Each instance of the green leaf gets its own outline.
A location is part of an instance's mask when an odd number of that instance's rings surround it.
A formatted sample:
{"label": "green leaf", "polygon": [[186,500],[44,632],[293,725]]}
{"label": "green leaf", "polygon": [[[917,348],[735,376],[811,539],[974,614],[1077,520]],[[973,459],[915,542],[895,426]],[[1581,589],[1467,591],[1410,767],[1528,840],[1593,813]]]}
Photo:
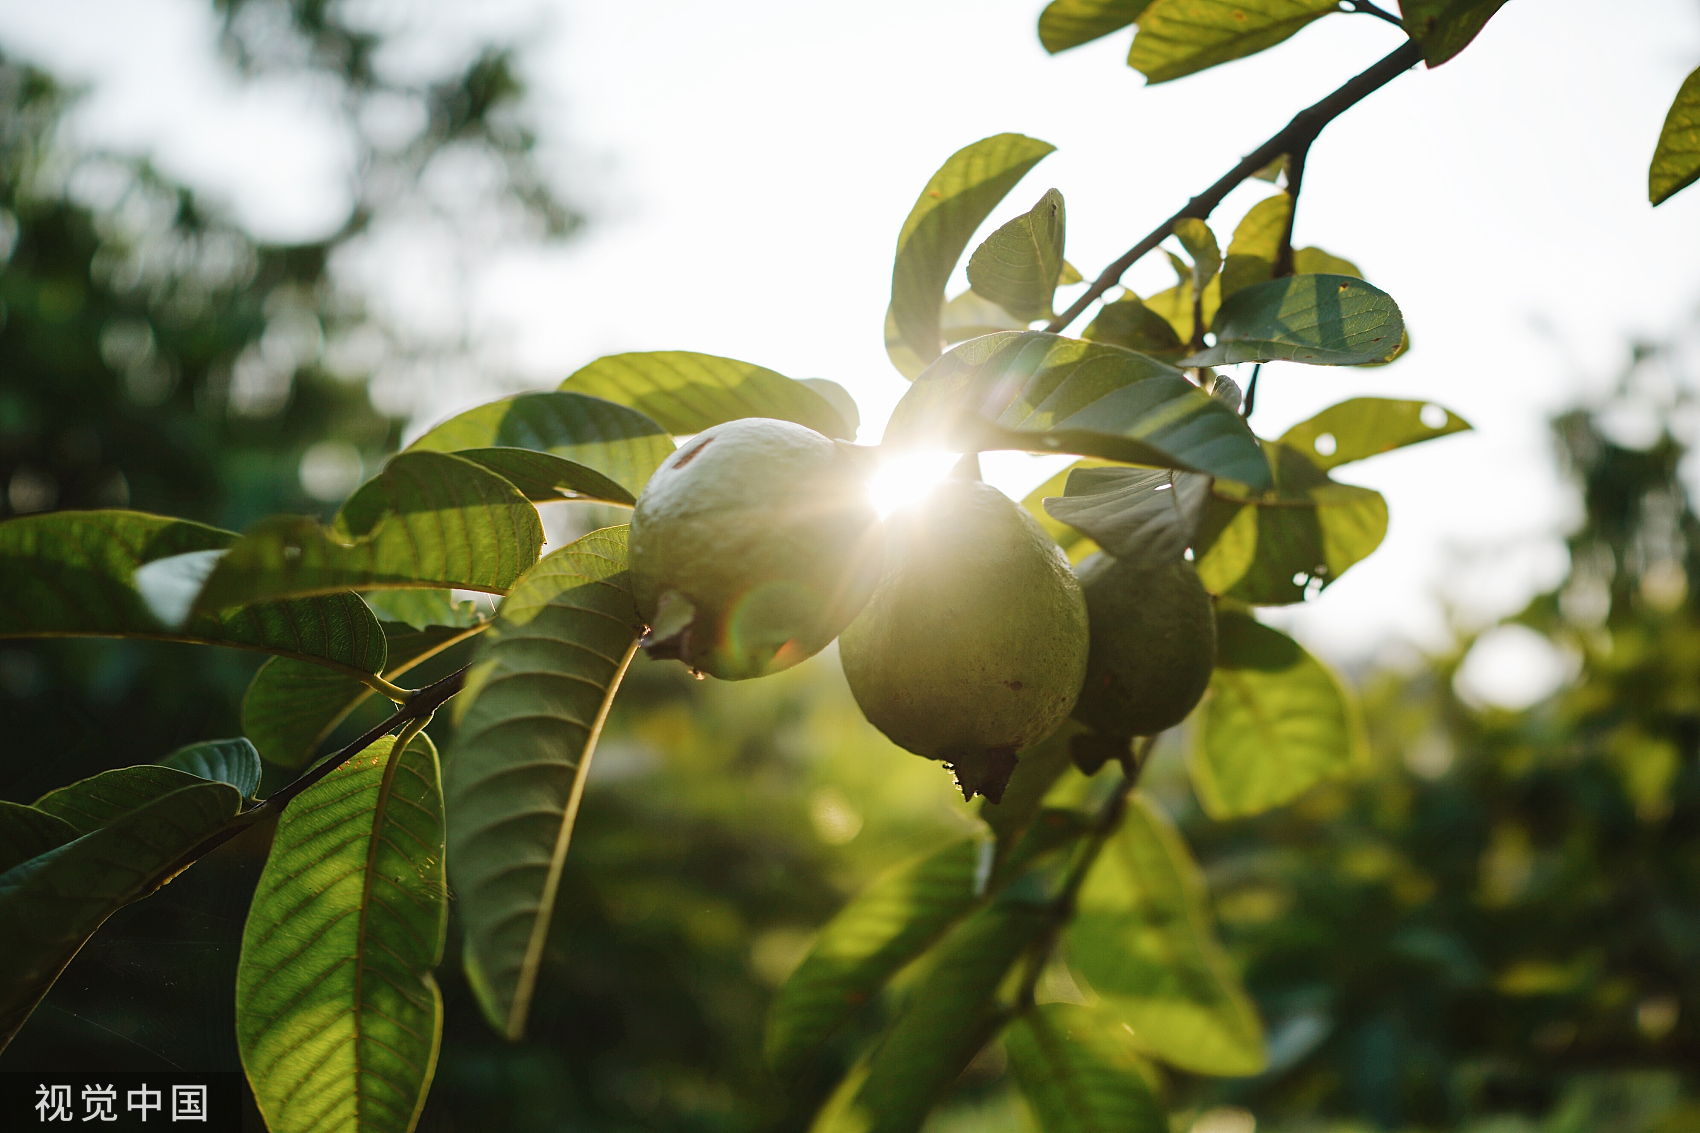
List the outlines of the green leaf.
{"label": "green leaf", "polygon": [[75,828],[79,835],[90,833],[127,814],[178,790],[195,785],[201,778],[185,771],[158,765],[139,765],[106,771],[50,792],[35,801],[34,808],[63,820]]}
{"label": "green leaf", "polygon": [[1001,307],[1017,320],[1030,321],[1050,315],[1052,300],[1062,272],[1066,227],[1066,212],[1062,194],[1054,188],[1047,191],[1028,213],[1012,220],[995,230],[973,253],[966,268],[971,290]]}
{"label": "green leaf", "polygon": [[0,959],[5,978],[0,987],[0,1050],[9,1043],[66,965],[105,919],[119,908],[152,893],[186,864],[182,858],[235,815],[241,802],[238,791],[225,783],[199,782],[124,815],[107,826],[19,864],[0,877]]}
{"label": "green leaf", "polygon": [[[336,673],[283,658],[267,662],[258,670],[244,697],[241,712],[243,731],[266,760],[286,768],[303,767],[338,725],[374,693],[368,686]],[[465,628],[437,625],[418,630],[401,623],[383,623],[389,642],[390,667],[384,676],[392,681],[416,666],[477,634],[483,627],[482,621]]]}
{"label": "green leaf", "polygon": [[433,626],[471,628],[487,619],[473,599],[454,600],[450,590],[434,589],[407,589],[370,591],[362,597],[380,620],[402,623],[420,631]]}
{"label": "green leaf", "polygon": [[1138,30],[1127,63],[1144,74],[1151,84],[1165,82],[1262,51],[1285,40],[1310,23],[1338,9],[1336,0],[1155,0],[1138,18]]}
{"label": "green leaf", "polygon": [[1064,495],[1044,500],[1044,508],[1052,517],[1085,533],[1109,554],[1120,560],[1155,566],[1178,559],[1192,540],[1210,493],[1211,482],[1208,477],[1165,469],[1096,468],[1071,470]]}
{"label": "green leaf", "polygon": [[282,815],[246,921],[236,982],[237,1037],[244,1068],[270,1133],[339,1130],[406,1133],[416,1124],[437,1062],[443,1002],[431,972],[442,957],[449,901],[443,875],[443,811],[437,755],[428,738],[419,733],[399,754],[393,737],[382,738],[292,800]]}
{"label": "green leaf", "polygon": [[945,286],[972,234],[1021,177],[1055,148],[1046,142],[1007,132],[980,140],[954,153],[931,178],[906,219],[899,234],[893,272],[889,319],[908,357],[892,356],[901,372],[918,361],[923,367],[939,357],[943,348],[940,320]]}
{"label": "green leaf", "polygon": [[813,1133],[911,1133],[919,1129],[931,1108],[1008,1017],[994,997],[1014,963],[1048,921],[1042,908],[1011,900],[999,900],[967,920],[944,943],[898,1019],[869,1060],[866,1075],[853,1099],[825,1123],[817,1122]]}
{"label": "green leaf", "polygon": [[[368,609],[354,595],[345,593],[295,601],[256,604],[211,615],[194,615],[177,627],[166,624],[151,610],[148,598],[138,586],[138,573],[198,556],[204,568],[238,536],[195,523],[126,510],[63,511],[0,522],[0,588],[8,597],[0,607],[0,637],[69,636],[133,637],[225,646],[306,659],[353,674],[379,672],[385,661],[383,633]],[[174,613],[186,610],[201,576],[194,575]]]}
{"label": "green leaf", "polygon": [[1187,347],[1169,321],[1130,292],[1118,301],[1104,305],[1082,334],[1086,339],[1121,347],[1172,362],[1176,361],[1187,353]]}
{"label": "green leaf", "polygon": [[1195,790],[1207,813],[1217,820],[1256,814],[1293,800],[1321,780],[1346,774],[1351,769],[1359,746],[1356,724],[1343,691],[1330,671],[1284,634],[1260,624],[1247,613],[1223,609],[1218,616],[1218,657],[1199,727],[1194,730],[1189,763]]}
{"label": "green leaf", "polygon": [[1266,282],[1273,277],[1274,264],[1291,210],[1291,197],[1283,191],[1266,198],[1251,207],[1236,228],[1227,251],[1221,275],[1220,294],[1224,299],[1249,286]]}
{"label": "green leaf", "polygon": [[833,407],[847,431],[845,439],[853,439],[860,424],[859,407],[851,394],[840,384],[831,380],[822,378],[795,379],[801,384],[816,392]]}
{"label": "green leaf", "polygon": [[1053,476],[1025,497],[1021,504],[1059,545],[1075,564],[1101,549],[1091,539],[1077,529],[1051,517],[1043,505],[1043,500],[1063,495],[1068,477],[1078,469],[1112,466],[1109,462],[1093,459],[1085,459],[1076,462]]}
{"label": "green leaf", "polygon": [[454,454],[503,477],[532,502],[572,500],[606,503],[631,507],[635,502],[634,494],[596,470],[552,454],[517,448],[486,448],[462,450]]}
{"label": "green leaf", "polygon": [[1392,298],[1360,279],[1338,275],[1317,274],[1292,276],[1246,287],[1224,300],[1211,325],[1217,344],[1181,361],[1185,366],[1213,366],[1281,360],[1320,365],[1360,365],[1387,361],[1398,352],[1405,324]]}
{"label": "green leaf", "polygon": [[1152,0],[1052,0],[1039,17],[1038,32],[1042,46],[1052,54],[1086,43],[1131,25]]}
{"label": "green leaf", "polygon": [[1361,270],[1353,261],[1333,255],[1317,247],[1297,248],[1294,253],[1294,271],[1301,275],[1307,274],[1320,275],[1328,274],[1344,276],[1360,279],[1364,278]]}
{"label": "green leaf", "polygon": [[1018,752],[1017,764],[1000,802],[995,804],[983,798],[978,812],[997,838],[997,857],[1005,858],[1040,812],[1044,797],[1054,783],[1071,764],[1070,743],[1074,736],[1086,731],[1084,726],[1069,718],[1050,736]]}
{"label": "green leaf", "polygon": [[[585,396],[592,391],[523,393],[475,407],[439,424],[414,441],[407,451],[462,452],[476,450],[487,460],[487,449],[520,449],[550,455],[592,471],[621,486],[634,499],[653,472],[675,447],[665,428],[645,414],[601,396]],[[511,454],[492,459],[513,461]],[[499,466],[492,469],[506,476]]]}
{"label": "green leaf", "polygon": [[1222,265],[1222,258],[1218,243],[1212,231],[1204,221],[1194,218],[1184,218],[1174,224],[1174,234],[1193,261],[1189,281],[1195,293],[1200,293],[1216,276]]}
{"label": "green leaf", "polygon": [[808,386],[764,367],[728,358],[685,351],[660,351],[612,355],[599,358],[565,379],[561,390],[586,394],[631,407],[652,418],[672,434],[693,434],[720,423],[740,418],[763,417],[796,422],[833,438],[853,439],[854,432],[827,398]]}
{"label": "green leaf", "polygon": [[160,766],[175,769],[201,778],[231,784],[246,798],[252,798],[258,789],[262,772],[259,753],[247,738],[236,737],[202,742],[183,747],[158,762]]}
{"label": "green leaf", "polygon": [[1275,488],[1256,493],[1219,479],[1213,486],[1194,543],[1198,576],[1210,592],[1254,604],[1273,605],[1296,603],[1310,597],[1310,588],[1323,589],[1376,549],[1386,534],[1388,515],[1385,499],[1373,490],[1334,482],[1301,451],[1274,442],[1266,446],[1275,475]]}
{"label": "green leaf", "polygon": [[[1193,334],[1194,314],[1190,265],[1176,265],[1186,271],[1183,281],[1174,288],[1146,297],[1143,301],[1148,308],[1167,321],[1181,342],[1190,342]],[[1208,325],[1220,306],[1221,277],[1217,276],[1205,290],[1201,307],[1204,322]]]}
{"label": "green leaf", "polygon": [[1011,1069],[1045,1133],[1169,1133],[1166,1113],[1153,1096],[1136,1043],[1125,1027],[1087,1008],[1067,1003],[1046,1003],[1027,1012],[1006,1030],[1004,1041]]}
{"label": "green leaf", "polygon": [[1406,33],[1421,43],[1426,64],[1432,69],[1452,58],[1471,42],[1488,20],[1502,7],[1506,0],[1401,0],[1400,7]]}
{"label": "green leaf", "polygon": [[1398,448],[1472,429],[1466,421],[1444,408],[1423,401],[1362,397],[1341,402],[1290,428],[1279,439],[1280,444],[1298,451],[1323,471]]}
{"label": "green leaf", "polygon": [[1079,895],[1077,916],[1066,933],[1070,963],[1104,1001],[1105,1008],[1127,1024],[1143,1049],[1178,1067],[1200,1073],[1239,1076],[1258,1073],[1265,1063],[1260,1020],[1213,932],[1204,880],[1186,845],[1167,817],[1139,793],[1130,801],[1123,823],[1087,876]]}
{"label": "green leaf", "polygon": [[407,451],[393,458],[379,476],[364,484],[343,506],[333,526],[327,527],[310,518],[282,516],[263,521],[232,545],[213,569],[195,602],[196,612],[212,611],[262,600],[356,589],[446,587],[503,593],[536,561],[544,537],[536,509],[507,481],[458,456],[430,451]]}
{"label": "green leaf", "polygon": [[513,1041],[523,1034],[565,857],[590,763],[612,700],[635,649],[642,623],[631,597],[626,566],[626,528],[618,527],[592,533],[539,561],[504,600],[483,639],[456,708],[457,731],[447,779],[450,850],[455,885],[466,930],[465,963],[470,982],[490,1023]]}
{"label": "green leaf", "polygon": [[969,837],[897,867],[874,881],[823,928],[815,945],[779,991],[768,1016],[765,1046],[767,1061],[781,1077],[789,1077],[903,967],[926,950],[956,922],[983,901],[992,863],[989,841]]}
{"label": "green leaf", "polygon": [[1181,372],[1148,357],[1119,348],[1038,332],[1005,332],[981,337],[953,349],[919,377],[894,411],[886,430],[885,443],[929,445],[960,451],[999,449],[1077,453],[1143,464],[1206,472],[1249,483],[1268,484],[1270,474],[1255,438],[1238,415],[1194,386]]}
{"label": "green leaf", "polygon": [[1649,169],[1649,199],[1656,206],[1700,179],[1700,69],[1695,69],[1683,82],[1666,117]]}
{"label": "green leaf", "polygon": [[27,805],[0,800],[0,875],[21,863],[45,853],[78,837],[80,832],[67,821]]}

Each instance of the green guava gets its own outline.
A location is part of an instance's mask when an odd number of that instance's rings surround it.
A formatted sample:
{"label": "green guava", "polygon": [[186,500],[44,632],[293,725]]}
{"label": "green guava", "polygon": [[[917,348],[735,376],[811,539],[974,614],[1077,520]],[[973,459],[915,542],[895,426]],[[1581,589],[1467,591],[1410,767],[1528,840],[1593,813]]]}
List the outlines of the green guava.
{"label": "green guava", "polygon": [[698,672],[730,680],[752,678],[788,668],[820,651],[856,616],[877,583],[882,559],[881,526],[869,499],[860,463],[829,439],[798,423],[749,417],[714,426],[693,437],[660,466],[637,499],[629,532],[629,564],[637,609],[650,628],[641,643],[651,657],[679,659]]}
{"label": "green guava", "polygon": [[1099,733],[1115,737],[1152,736],[1181,722],[1201,699],[1209,683],[1216,650],[1215,619],[1211,601],[1191,564],[1181,558],[1159,566],[1139,566],[1099,553],[1086,558],[1077,568],[1089,615],[1091,644],[1085,681],[1072,715]]}
{"label": "green guava", "polygon": [[944,762],[953,770],[966,799],[979,792],[997,803],[1014,768],[1018,750],[1047,736],[1067,717],[1082,684],[1088,650],[1086,609],[1081,589],[1060,549],[1030,515],[994,488],[974,480],[949,479],[922,500],[887,517],[885,568],[873,597],[840,639],[841,662],[852,692],[867,719],[895,743],[916,754]]}

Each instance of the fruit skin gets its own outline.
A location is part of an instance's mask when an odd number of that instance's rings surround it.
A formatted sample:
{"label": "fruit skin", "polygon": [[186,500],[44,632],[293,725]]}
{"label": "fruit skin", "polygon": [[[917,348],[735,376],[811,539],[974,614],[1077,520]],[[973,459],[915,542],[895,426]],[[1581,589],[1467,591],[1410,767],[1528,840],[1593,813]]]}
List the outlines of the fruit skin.
{"label": "fruit skin", "polygon": [[949,479],[924,500],[894,513],[886,520],[886,562],[878,590],[840,639],[840,656],[848,683],[865,716],[894,742],[912,752],[951,765],[966,798],[978,792],[997,802],[1015,765],[1015,751],[1048,736],[1069,714],[1084,678],[1088,647],[1086,604],[1065,556],[1032,517],[997,490],[975,480]]}
{"label": "fruit skin", "polygon": [[1211,600],[1190,563],[1181,559],[1158,566],[1138,566],[1098,552],[1077,566],[1089,614],[1091,645],[1085,681],[1072,715],[1099,733],[1116,737],[1151,736],[1182,722],[1208,688],[1216,650],[1216,624]]}
{"label": "fruit skin", "polygon": [[715,425],[692,438],[659,467],[637,500],[629,532],[630,572],[638,610],[651,629],[642,642],[651,657],[680,659],[697,671],[732,680],[762,676],[794,665],[821,650],[857,615],[877,582],[882,556],[881,528],[857,461],[831,440],[801,425],[763,418],[746,418]]}

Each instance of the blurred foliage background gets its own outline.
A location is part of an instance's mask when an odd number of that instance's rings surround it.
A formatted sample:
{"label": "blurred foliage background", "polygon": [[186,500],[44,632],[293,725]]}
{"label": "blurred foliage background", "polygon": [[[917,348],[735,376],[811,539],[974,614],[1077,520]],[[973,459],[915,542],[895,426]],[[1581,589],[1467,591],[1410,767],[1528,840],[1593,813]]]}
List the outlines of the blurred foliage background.
{"label": "blurred foliage background", "polygon": [[[1517,712],[1462,697],[1453,679],[1475,639],[1465,632],[1451,653],[1349,674],[1362,693],[1372,755],[1359,771],[1265,817],[1223,824],[1204,818],[1186,785],[1184,735],[1166,737],[1147,787],[1181,823],[1208,872],[1221,929],[1270,1026],[1271,1069],[1252,1080],[1167,1079],[1177,1131],[1458,1129],[1494,1133],[1686,1133],[1700,1130],[1700,603],[1700,520],[1680,475],[1693,408],[1676,346],[1641,344],[1609,397],[1556,419],[1553,442],[1580,501],[1568,578],[1510,623],[1565,658],[1574,675],[1557,694]],[[0,514],[125,505],[240,529],[269,511],[324,513],[398,445],[404,422],[372,408],[366,383],[392,360],[466,349],[453,339],[422,342],[379,320],[337,275],[337,256],[400,215],[497,215],[535,240],[568,236],[581,218],[537,165],[512,45],[474,44],[455,68],[403,82],[378,65],[380,40],[320,0],[217,0],[229,62],[246,74],[307,70],[335,83],[360,155],[348,218],[316,244],[269,246],[139,159],[72,150],[57,129],[74,94],[22,60],[0,59]],[[942,770],[894,749],[859,717],[830,652],[776,678],[734,685],[692,681],[677,667],[637,660],[599,753],[559,901],[530,1039],[511,1047],[487,1032],[461,978],[451,925],[442,1062],[421,1130],[799,1130],[857,1045],[847,1034],[815,1075],[789,1090],[769,1079],[758,1054],[765,1005],[822,923],[877,872],[973,828]],[[264,829],[240,839],[101,930],[3,1058],[0,1069],[237,1069],[231,990],[242,918],[266,848]],[[0,646],[0,795],[22,801],[105,768],[146,761],[194,739],[238,733],[238,700],[257,660],[162,643],[70,640]],[[995,1048],[975,1061],[931,1133],[1023,1128]],[[440,170],[473,159],[500,173],[475,194],[443,194]],[[398,99],[420,110],[411,131],[371,131],[370,107]],[[612,520],[551,504],[556,533]],[[1626,412],[1654,423],[1631,441],[1609,423]]]}

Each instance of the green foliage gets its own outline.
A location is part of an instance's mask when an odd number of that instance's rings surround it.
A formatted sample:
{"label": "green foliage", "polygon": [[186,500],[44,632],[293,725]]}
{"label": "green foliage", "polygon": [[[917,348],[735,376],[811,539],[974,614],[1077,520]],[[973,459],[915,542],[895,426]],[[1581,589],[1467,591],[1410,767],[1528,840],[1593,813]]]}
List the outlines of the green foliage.
{"label": "green foliage", "polygon": [[1260,201],[1249,209],[1237,226],[1226,253],[1221,277],[1220,296],[1226,298],[1250,286],[1266,282],[1271,279],[1281,240],[1292,213],[1292,199],[1287,193],[1277,193]]}
{"label": "green foliage", "polygon": [[615,693],[637,647],[640,624],[628,587],[625,528],[613,528],[591,534],[544,558],[515,585],[482,638],[466,690],[456,708],[457,731],[446,782],[451,869],[467,934],[464,959],[469,979],[490,1024],[513,1040],[523,1035],[564,862],[591,760]]}
{"label": "green foliage", "polygon": [[1169,81],[1261,51],[1285,40],[1311,22],[1339,9],[1336,0],[1155,0],[1138,16],[1138,31],[1128,58],[1129,65],[1142,72],[1150,83]]}
{"label": "green foliage", "polygon": [[262,771],[259,754],[248,739],[238,738],[213,740],[184,746],[158,762],[160,766],[179,770],[203,779],[227,783],[236,788],[244,798],[254,797],[259,787]]}
{"label": "green foliage", "polygon": [[1047,51],[1053,54],[1091,41],[1131,25],[1152,0],[1051,0],[1039,17],[1038,32],[1041,43]]}
{"label": "green foliage", "polygon": [[1152,1093],[1136,1043],[1127,1029],[1105,1015],[1073,1004],[1049,1003],[1025,1012],[1003,1035],[1012,1071],[1045,1133],[1168,1133],[1168,1118]]}
{"label": "green foliage", "polygon": [[1258,485],[1269,483],[1269,471],[1253,436],[1236,413],[1197,389],[1180,371],[1130,351],[1039,332],[1004,332],[977,339],[951,350],[916,381],[889,419],[884,443],[899,445],[933,444],[959,451],[1002,448],[1078,453],[1138,463],[1207,472]]}
{"label": "green foliage", "polygon": [[721,423],[750,416],[794,421],[832,438],[854,439],[854,425],[847,423],[829,399],[816,389],[760,366],[717,356],[684,351],[658,351],[601,357],[565,379],[562,390],[626,405],[653,419],[672,434],[694,434]]}
{"label": "green foliage", "polygon": [[1225,299],[1212,324],[1217,344],[1182,361],[1187,366],[1213,366],[1281,360],[1320,365],[1359,365],[1389,361],[1399,350],[1404,330],[1402,315],[1392,299],[1367,283],[1349,276],[1317,274],[1287,277],[1245,287]]}
{"label": "green foliage", "polygon": [[35,808],[61,819],[72,826],[79,835],[91,833],[127,814],[176,791],[195,785],[201,777],[183,771],[161,766],[142,765],[111,770],[48,793],[35,801]]}
{"label": "green foliage", "polygon": [[64,819],[46,813],[32,806],[11,802],[0,801],[0,876],[20,864],[79,837],[78,829]]}
{"label": "green foliage", "polygon": [[1345,400],[1286,430],[1277,443],[1299,452],[1324,472],[1340,465],[1413,444],[1468,430],[1472,427],[1459,416],[1439,406],[1419,401],[1364,397]]}
{"label": "green foliage", "polygon": [[1452,58],[1472,41],[1486,23],[1504,4],[1507,0],[1401,0],[1400,5],[1404,27],[1408,34],[1422,44],[1425,61],[1429,67],[1436,67]]}
{"label": "green foliage", "polygon": [[1287,635],[1257,623],[1248,612],[1219,610],[1217,664],[1188,759],[1195,791],[1207,813],[1220,820],[1254,814],[1288,803],[1323,779],[1348,774],[1361,755],[1360,727],[1335,676]]}
{"label": "green foliage", "polygon": [[943,348],[940,315],[946,283],[973,233],[1020,178],[1055,147],[1020,134],[998,134],[959,150],[932,176],[904,222],[898,238],[888,319],[888,353],[894,341],[903,349],[893,353],[893,361],[908,378],[940,356]]}
{"label": "green foliage", "polygon": [[1105,304],[1082,333],[1084,338],[1150,355],[1170,363],[1176,362],[1187,353],[1187,348],[1168,319],[1141,301],[1138,296],[1129,293],[1112,303]]}
{"label": "green foliage", "polygon": [[1700,179],[1700,69],[1696,69],[1685,79],[1674,100],[1662,128],[1649,169],[1649,197],[1653,205],[1660,204]]}
{"label": "green foliage", "polygon": [[1201,294],[1216,276],[1223,263],[1219,245],[1212,231],[1204,221],[1188,217],[1176,222],[1174,226],[1174,234],[1192,261],[1189,283],[1193,294]]}
{"label": "green foliage", "polygon": [[1210,492],[1210,478],[1193,473],[1108,467],[1100,468],[1070,468],[1063,496],[1043,499],[1044,510],[1052,517],[1083,533],[1116,559],[1142,565],[1159,565],[1179,558],[1191,543]]}
{"label": "green foliage", "polygon": [[291,801],[282,814],[245,928],[237,983],[237,1030],[244,1068],[271,1133],[341,1128],[408,1133],[417,1121],[435,1068],[442,1022],[442,1001],[431,972],[441,958],[449,906],[443,867],[443,806],[436,751],[427,737],[412,736],[402,752],[396,739],[382,738]]}
{"label": "green foliage", "polygon": [[1025,322],[1050,317],[1053,296],[1062,273],[1066,228],[1066,212],[1062,194],[1051,188],[1028,213],[1003,224],[976,249],[968,263],[967,274],[972,290],[1007,311],[1016,320]]}

